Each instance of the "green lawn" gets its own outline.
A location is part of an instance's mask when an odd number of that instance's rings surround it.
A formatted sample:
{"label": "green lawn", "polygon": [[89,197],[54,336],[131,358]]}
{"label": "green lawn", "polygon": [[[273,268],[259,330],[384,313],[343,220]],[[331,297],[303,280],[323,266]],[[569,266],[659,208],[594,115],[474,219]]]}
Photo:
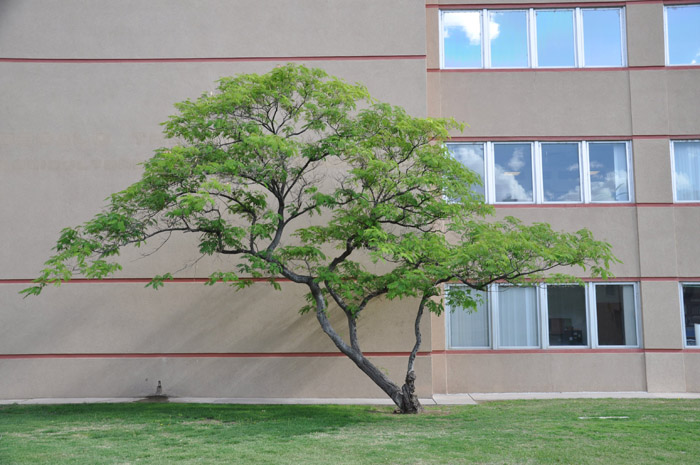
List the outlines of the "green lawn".
{"label": "green lawn", "polygon": [[38,406],[0,406],[0,464],[305,464],[681,464],[700,463],[700,401],[694,400],[561,400],[496,402],[473,406],[444,406],[428,408],[426,414],[417,416],[393,415],[390,407],[346,406],[212,405],[151,403]]}

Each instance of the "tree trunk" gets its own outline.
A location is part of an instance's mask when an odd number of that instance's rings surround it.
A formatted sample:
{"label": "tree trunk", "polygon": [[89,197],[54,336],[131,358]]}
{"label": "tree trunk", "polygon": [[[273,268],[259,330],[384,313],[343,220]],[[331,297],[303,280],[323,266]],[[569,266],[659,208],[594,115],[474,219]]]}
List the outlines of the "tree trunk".
{"label": "tree trunk", "polygon": [[[417,340],[409,360],[409,369],[406,376],[405,383],[401,388],[369,360],[364,355],[359,348],[356,338],[356,322],[352,318],[348,319],[350,333],[353,337],[352,344],[348,345],[333,328],[326,313],[327,305],[319,287],[313,283],[309,285],[317,307],[316,315],[322,329],[334,343],[338,349],[355,363],[357,367],[388,395],[397,406],[395,413],[410,413],[414,414],[423,412],[423,408],[415,394],[415,383],[416,375],[413,369],[413,363],[420,344],[420,333],[417,329]],[[416,324],[419,324],[425,302],[421,301]]]}
{"label": "tree trunk", "polygon": [[420,329],[420,325],[425,306],[429,296],[424,294],[420,302],[414,325],[415,343],[408,360],[408,365],[405,383],[402,387],[402,397],[401,404],[398,406],[397,413],[409,413],[414,414],[423,412],[424,410],[415,393],[415,386],[416,374],[414,369],[414,365],[417,354],[422,342],[422,337]]}
{"label": "tree trunk", "polygon": [[409,414],[413,414],[422,413],[424,410],[418,399],[417,395],[415,395],[415,384],[416,376],[415,371],[411,370],[406,375],[405,383],[402,387],[401,391],[401,403],[395,411],[396,413]]}

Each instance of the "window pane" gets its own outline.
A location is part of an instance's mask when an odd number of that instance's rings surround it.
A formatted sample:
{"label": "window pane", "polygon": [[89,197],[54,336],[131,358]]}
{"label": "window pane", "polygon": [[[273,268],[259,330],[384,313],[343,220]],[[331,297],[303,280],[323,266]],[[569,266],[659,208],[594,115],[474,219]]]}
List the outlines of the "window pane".
{"label": "window pane", "polygon": [[495,184],[495,194],[497,202],[531,202],[533,199],[532,182],[532,157],[530,144],[494,144]]}
{"label": "window pane", "polygon": [[637,345],[636,320],[634,297],[634,287],[630,285],[596,285],[596,298],[598,341],[598,345]]}
{"label": "window pane", "polygon": [[477,68],[482,66],[481,53],[481,13],[478,11],[460,11],[458,12],[444,12],[442,17],[443,39],[444,66],[450,68]]}
{"label": "window pane", "polygon": [[[485,178],[484,163],[484,144],[448,144],[448,148],[455,159],[459,161],[468,168],[477,173],[481,178],[483,183]],[[471,187],[474,189],[472,190],[484,196],[484,186],[475,185]]]}
{"label": "window pane", "polygon": [[500,287],[498,297],[499,321],[499,344],[503,347],[535,347],[539,345],[536,291],[534,287]]}
{"label": "window pane", "polygon": [[585,290],[583,286],[548,286],[547,291],[549,326],[549,343],[553,346],[560,346],[587,345],[587,326],[586,313]]}
{"label": "window pane", "polygon": [[549,67],[564,66],[575,66],[574,36],[573,15],[573,10],[536,10],[536,25],[538,66]]}
{"label": "window pane", "polygon": [[499,67],[528,67],[528,45],[527,22],[527,11],[491,11],[489,14],[489,35],[491,55],[491,66],[496,68]]}
{"label": "window pane", "polygon": [[666,7],[667,21],[667,32],[669,64],[700,64],[700,24],[700,5],[688,5],[682,6]]}
{"label": "window pane", "polygon": [[622,53],[620,14],[621,9],[582,9],[583,23],[584,57],[586,66],[623,66]]}
{"label": "window pane", "polygon": [[700,142],[673,142],[674,156],[676,200],[700,200]]}
{"label": "window pane", "polygon": [[574,143],[548,143],[542,145],[542,169],[544,196],[544,201],[560,202],[564,201],[581,202],[579,155],[578,144]]}
{"label": "window pane", "polygon": [[589,143],[590,182],[591,190],[591,200],[596,201],[630,201],[627,162],[626,143]]}
{"label": "window pane", "polygon": [[686,344],[690,346],[698,346],[698,338],[700,338],[700,286],[694,285],[683,285],[683,301],[685,328]]}
{"label": "window pane", "polygon": [[450,347],[487,347],[490,345],[489,338],[489,322],[486,297],[477,302],[477,310],[470,313],[463,309],[456,309],[449,314],[450,322]]}

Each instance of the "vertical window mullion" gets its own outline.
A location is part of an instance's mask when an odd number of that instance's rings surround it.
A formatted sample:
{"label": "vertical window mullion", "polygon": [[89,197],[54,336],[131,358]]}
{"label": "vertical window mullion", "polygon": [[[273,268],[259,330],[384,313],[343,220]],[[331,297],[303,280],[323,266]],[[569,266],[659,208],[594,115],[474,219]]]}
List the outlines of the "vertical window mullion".
{"label": "vertical window mullion", "polygon": [[540,343],[542,348],[545,349],[550,347],[549,340],[549,321],[547,301],[546,290],[546,284],[541,284],[537,286],[538,301],[539,305],[540,326],[541,338]]}
{"label": "vertical window mullion", "polygon": [[485,187],[487,198],[489,203],[495,203],[495,170],[493,152],[493,143],[487,141],[485,149],[485,170],[486,174]]}
{"label": "vertical window mullion", "polygon": [[577,145],[578,145],[579,173],[579,186],[581,195],[580,197],[582,203],[586,203],[586,196],[584,184],[585,184],[584,172],[583,153],[583,142],[578,142]]}
{"label": "vertical window mullion", "polygon": [[634,179],[633,162],[631,141],[625,141],[625,145],[627,165],[627,172],[628,194],[628,202],[635,202],[635,194]]}
{"label": "vertical window mullion", "polygon": [[639,347],[643,347],[642,335],[641,320],[641,301],[640,296],[639,283],[633,283],[634,295],[634,300],[635,322],[636,326],[637,346]]}
{"label": "vertical window mullion", "polygon": [[445,331],[446,346],[448,349],[453,346],[451,334],[451,320],[452,310],[447,304],[447,299],[446,297],[450,288],[450,284],[445,284],[443,290],[444,288],[445,301],[444,299],[445,305],[444,315],[445,323],[444,327]]}
{"label": "vertical window mullion", "polygon": [[490,339],[492,349],[496,350],[500,348],[500,341],[498,336],[500,324],[498,310],[499,301],[498,303],[499,288],[497,284],[492,284],[488,289],[489,297],[488,295],[490,318],[490,332],[491,330]]}
{"label": "vertical window mullion", "polygon": [[588,318],[590,327],[589,332],[590,338],[589,342],[591,348],[599,348],[598,339],[597,307],[596,290],[596,285],[593,283],[586,284],[587,290],[586,294]]}
{"label": "vertical window mullion", "polygon": [[585,142],[581,142],[582,175],[583,197],[583,203],[591,203],[591,197],[590,174],[590,161],[588,147],[588,142],[583,141]]}
{"label": "vertical window mullion", "polygon": [[537,157],[535,154],[536,146],[537,142],[530,142],[531,150],[531,162],[533,167],[531,175],[532,176],[533,196],[533,203],[542,203],[537,201],[537,169],[536,165],[537,161]]}
{"label": "vertical window mullion", "polygon": [[440,11],[439,20],[439,63],[440,69],[445,69],[444,48],[444,33],[443,31],[444,27],[443,25],[445,21],[444,19],[445,11]]}
{"label": "vertical window mullion", "polygon": [[534,201],[539,204],[544,203],[544,176],[543,171],[542,148],[542,143],[538,141],[533,143],[533,155],[534,159],[533,166],[533,172],[535,177],[535,181],[533,188],[535,196]]}
{"label": "vertical window mullion", "polygon": [[575,46],[575,67],[584,67],[585,65],[583,37],[584,32],[583,25],[583,21],[582,17],[581,8],[576,7],[574,11],[574,24]]}
{"label": "vertical window mullion", "polygon": [[667,6],[664,5],[663,10],[664,39],[665,59],[665,66],[669,66],[670,62],[669,55],[669,40],[668,29],[667,10]]}
{"label": "vertical window mullion", "polygon": [[675,161],[675,156],[674,149],[675,151],[674,140],[669,141],[670,147],[670,164],[672,177],[672,181],[673,201],[676,202],[678,201],[676,182]]}
{"label": "vertical window mullion", "polygon": [[481,12],[482,36],[482,68],[491,68],[490,45],[489,17],[488,10],[484,9]]}
{"label": "vertical window mullion", "polygon": [[620,10],[620,17],[621,49],[621,63],[623,67],[627,66],[627,51],[626,28],[626,8],[622,7]]}
{"label": "vertical window mullion", "polygon": [[528,10],[529,41],[530,51],[530,67],[534,68],[538,67],[537,48],[536,25],[535,11],[533,7]]}

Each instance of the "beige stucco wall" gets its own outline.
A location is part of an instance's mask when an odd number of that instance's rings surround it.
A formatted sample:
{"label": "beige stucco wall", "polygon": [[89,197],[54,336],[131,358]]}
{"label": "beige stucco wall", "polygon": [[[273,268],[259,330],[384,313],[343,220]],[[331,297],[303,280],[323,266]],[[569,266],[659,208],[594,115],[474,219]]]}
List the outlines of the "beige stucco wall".
{"label": "beige stucco wall", "polygon": [[[507,216],[513,216],[520,219],[527,224],[538,222],[545,222],[550,224],[554,230],[573,232],[583,228],[588,228],[593,232],[596,239],[607,241],[612,245],[612,250],[615,255],[622,263],[612,265],[611,270],[617,277],[639,277],[640,269],[637,230],[637,209],[633,207],[552,207],[542,208],[537,206],[514,208],[498,206],[496,218],[501,218]],[[588,271],[577,269],[572,271],[576,274],[583,277],[588,275]]]}
{"label": "beige stucco wall", "polygon": [[632,3],[626,4],[627,47],[628,55],[628,64],[633,67],[640,66],[661,66],[665,64],[664,51],[663,6],[661,2],[657,3],[641,3],[636,4]]}
{"label": "beige stucco wall", "polygon": [[[157,379],[163,381],[173,395],[244,397],[381,397],[381,393],[350,361],[345,359],[321,330],[313,313],[301,315],[296,311],[304,303],[302,286],[282,282],[282,291],[277,292],[265,284],[257,284],[238,293],[223,284],[210,288],[198,283],[172,283],[157,291],[143,288],[143,284],[113,283],[65,284],[61,289],[48,289],[40,299],[24,299],[16,293],[24,286],[7,284],[0,286],[3,321],[0,331],[0,355],[20,354],[22,359],[0,359],[0,397],[138,396],[151,393]],[[403,382],[408,354],[413,346],[416,301],[379,302],[367,308],[359,320],[358,332],[362,349],[367,353],[378,352],[370,359],[398,383]],[[425,396],[432,392],[431,359],[421,354],[417,363],[419,394]],[[346,319],[338,310],[330,308],[331,323],[347,341]],[[423,350],[429,350],[431,344],[430,317],[423,320]],[[97,358],[72,358],[77,353]],[[202,359],[196,354],[211,354]],[[46,354],[59,354],[54,359]]]}
{"label": "beige stucco wall", "polygon": [[[152,155],[154,149],[174,142],[163,139],[159,123],[175,112],[172,104],[214,88],[214,81],[220,77],[245,72],[264,73],[278,64],[273,62],[248,63],[66,64],[0,63],[0,98],[6,105],[5,116],[0,118],[0,142],[3,146],[3,156],[0,160],[0,197],[14,201],[0,203],[0,214],[14,220],[0,223],[1,252],[11,266],[0,266],[0,278],[26,278],[34,276],[41,268],[61,229],[87,220],[102,207],[107,196],[126,187],[138,179],[141,169],[138,164]],[[320,67],[351,82],[362,81],[376,98],[403,106],[414,115],[426,115],[425,99],[416,99],[414,95],[425,95],[424,60],[301,62],[306,65]],[[125,269],[121,276],[138,277],[162,273],[165,266],[177,271],[188,260],[195,258],[190,247],[173,245],[167,253],[134,262],[138,255],[128,255],[124,260]],[[214,260],[203,260],[198,263],[196,275],[204,276],[221,266]],[[187,269],[183,275],[191,277],[195,269]],[[401,76],[401,86],[396,86],[396,76]]]}
{"label": "beige stucco wall", "polygon": [[[281,282],[282,291],[276,291],[266,283],[257,283],[239,292],[225,285],[206,286],[201,283],[170,283],[158,291],[144,288],[144,283],[66,283],[60,289],[48,288],[40,298],[23,299],[17,292],[25,286],[18,284],[0,285],[0,293],[3,304],[3,324],[0,328],[0,354],[90,353],[186,353],[227,352],[337,352],[336,348],[322,331],[313,313],[301,315],[297,312],[304,304],[305,286]],[[391,301],[380,300],[366,309],[359,319],[358,332],[362,349],[367,352],[409,352],[413,346],[413,330],[417,301],[407,299]],[[347,324],[343,313],[331,306],[331,322],[340,334],[347,338]],[[431,347],[430,319],[427,315],[423,322],[424,350]]]}
{"label": "beige stucco wall", "polygon": [[684,353],[685,378],[686,384],[686,390],[689,392],[700,392],[700,369],[697,368],[700,366],[700,352]]}
{"label": "beige stucco wall", "polygon": [[635,196],[636,201],[640,203],[671,203],[673,199],[672,180],[670,158],[670,145],[668,139],[635,139],[632,144]]}
{"label": "beige stucco wall", "polygon": [[680,349],[682,345],[681,337],[682,332],[681,328],[680,299],[678,283],[670,281],[642,281],[640,290],[642,302],[642,317],[644,332],[643,340],[646,348],[651,349]]}
{"label": "beige stucco wall", "polygon": [[646,362],[647,388],[649,392],[682,392],[686,391],[687,387],[685,376],[686,375],[685,358],[683,353],[646,353]]}
{"label": "beige stucco wall", "polygon": [[[158,358],[0,360],[0,399],[13,399],[59,397],[140,397],[154,394],[159,380],[165,395],[180,397],[301,398],[306,397],[331,398],[385,398],[385,394],[354,366],[351,361],[343,357],[227,358],[195,358],[162,357]],[[371,357],[372,361],[396,380],[401,382],[405,367],[405,360],[394,357]],[[418,381],[430,379],[430,363],[425,357],[419,357],[416,366]],[[420,397],[429,397],[432,392],[430,384],[420,383],[416,388]]]}
{"label": "beige stucco wall", "polygon": [[447,393],[488,392],[552,392],[591,391],[641,391],[646,390],[644,379],[645,374],[644,355],[636,353],[610,354],[554,353],[543,351],[537,353],[509,354],[447,354]]}
{"label": "beige stucco wall", "polygon": [[[279,293],[262,283],[238,293],[225,286],[206,287],[199,283],[174,283],[157,292],[143,288],[144,282],[112,282],[64,285],[61,289],[49,289],[39,298],[22,299],[17,292],[28,284],[11,282],[31,278],[39,272],[62,228],[84,222],[101,209],[107,196],[138,179],[141,169],[137,164],[151,156],[155,148],[173,143],[162,138],[160,123],[174,112],[173,103],[213,89],[218,78],[239,73],[263,73],[290,60],[323,69],[350,82],[362,82],[377,99],[400,105],[416,116],[426,116],[425,37],[425,9],[422,0],[373,2],[282,1],[271,7],[248,1],[165,2],[87,2],[77,1],[8,1],[0,3],[0,57],[19,59],[0,62],[0,199],[0,215],[13,220],[0,223],[0,303],[0,398],[47,396],[135,396],[153,393],[160,379],[167,394],[238,397],[384,397],[382,393],[323,335],[313,314],[298,315],[304,291],[287,283]],[[416,301],[379,302],[366,309],[358,324],[362,349],[380,354],[372,359],[398,382],[403,382],[407,354],[412,348]],[[119,278],[141,278],[190,265],[175,275],[179,277],[202,277],[217,269],[230,269],[232,262],[218,258],[197,259],[191,238],[174,238],[159,253],[143,258],[140,251],[125,250],[119,261],[125,266]],[[419,395],[431,394],[431,358],[421,355],[417,363]],[[331,318],[341,334],[347,335],[344,317],[331,308]],[[424,348],[431,346],[430,317],[424,318]],[[86,354],[89,358],[72,358],[72,354]]]}
{"label": "beige stucco wall", "polygon": [[439,80],[439,87],[432,82],[427,86],[430,91],[437,90],[438,94],[429,94],[429,99],[439,99],[442,116],[451,116],[470,125],[461,135],[482,137],[505,136],[518,136],[531,137],[556,135],[579,137],[629,134],[631,130],[628,72],[624,70],[607,72],[593,70],[556,72],[537,70],[508,73],[497,71],[428,73],[428,80]]}
{"label": "beige stucco wall", "polygon": [[0,4],[0,56],[27,58],[174,58],[197,57],[280,57],[424,54],[425,45],[423,0],[354,0],[350,2],[331,2],[320,0],[282,0],[270,5],[247,1],[200,0],[196,2],[159,0],[144,2],[137,0],[102,2],[74,0],[6,0]]}

